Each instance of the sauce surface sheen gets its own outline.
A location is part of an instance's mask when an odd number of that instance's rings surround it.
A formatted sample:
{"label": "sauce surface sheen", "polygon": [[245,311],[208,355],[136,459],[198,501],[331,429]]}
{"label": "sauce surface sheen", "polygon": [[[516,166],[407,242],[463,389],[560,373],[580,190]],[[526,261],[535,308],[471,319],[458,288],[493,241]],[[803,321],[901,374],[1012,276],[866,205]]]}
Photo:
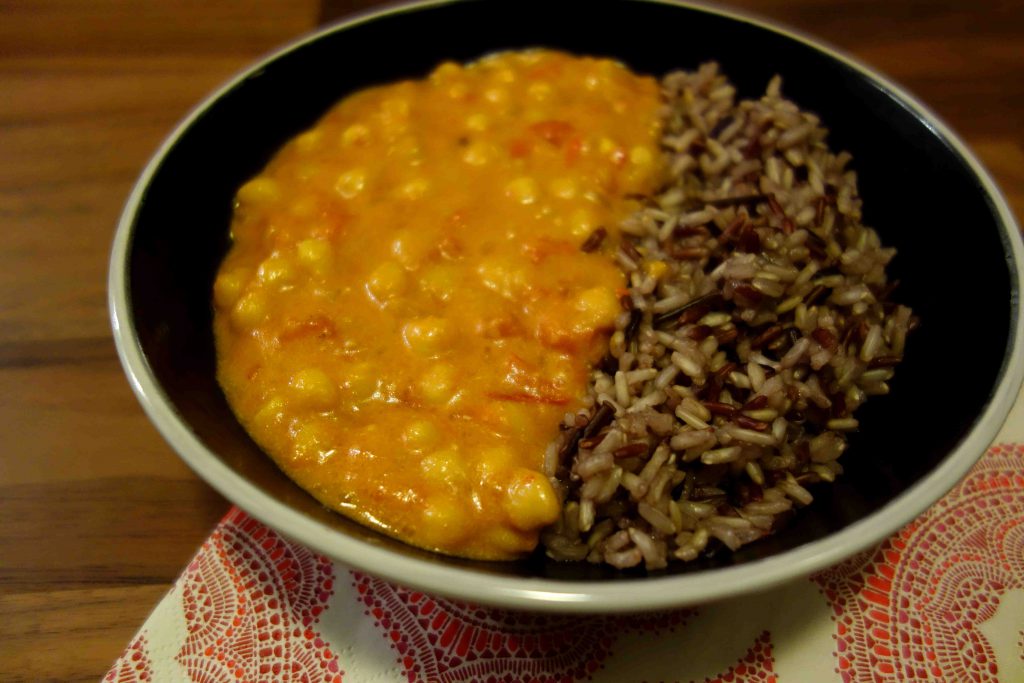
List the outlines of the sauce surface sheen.
{"label": "sauce surface sheen", "polygon": [[[603,355],[625,280],[610,255],[618,239],[614,226],[638,205],[628,196],[652,193],[660,180],[658,83],[611,61],[538,50],[496,54],[469,65],[443,64],[425,79],[371,88],[341,100],[316,126],[286,144],[261,174],[239,189],[232,226],[233,245],[215,280],[214,298],[219,380],[235,413],[257,442],[291,478],[332,509],[417,546],[461,556],[506,560],[533,549],[540,530],[558,516],[560,503],[542,471],[545,451],[565,413],[578,408],[591,364]],[[579,247],[600,227],[609,233],[602,247],[589,254]]]}

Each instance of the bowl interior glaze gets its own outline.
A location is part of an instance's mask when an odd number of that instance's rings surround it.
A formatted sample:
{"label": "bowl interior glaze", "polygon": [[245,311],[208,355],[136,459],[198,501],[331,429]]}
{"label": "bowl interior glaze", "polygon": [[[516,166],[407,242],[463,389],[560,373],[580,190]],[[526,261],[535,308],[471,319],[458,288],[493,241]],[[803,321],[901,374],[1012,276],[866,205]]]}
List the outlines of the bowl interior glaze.
{"label": "bowl interior glaze", "polygon": [[899,249],[889,275],[901,283],[893,298],[912,307],[921,320],[887,397],[875,397],[858,414],[864,429],[853,436],[843,463],[847,473],[834,485],[814,488],[816,501],[773,538],[693,563],[673,565],[664,575],[702,573],[714,568],[751,563],[824,538],[880,510],[940,464],[974,426],[999,384],[1016,314],[1012,301],[1016,284],[996,207],[963,157],[910,106],[866,74],[805,43],[752,24],[697,9],[652,2],[569,3],[500,0],[436,5],[391,13],[340,28],[292,48],[255,69],[199,111],[157,165],[130,220],[131,237],[126,260],[130,329],[175,415],[227,467],[269,496],[333,530],[428,565],[454,566],[497,576],[566,581],[617,582],[637,577],[583,564],[555,564],[539,554],[515,563],[468,562],[421,552],[331,514],[284,476],[247,436],[233,417],[215,380],[210,298],[214,273],[228,246],[228,228],[235,189],[260,170],[281,144],[311,125],[338,99],[364,86],[424,75],[442,60],[470,60],[496,50],[540,46],[618,58],[636,71],[657,75],[716,59],[744,97],[757,97],[775,72],[783,75],[783,94],[820,116],[831,131],[830,146],[852,152],[864,203],[865,223],[877,229],[884,243]]}

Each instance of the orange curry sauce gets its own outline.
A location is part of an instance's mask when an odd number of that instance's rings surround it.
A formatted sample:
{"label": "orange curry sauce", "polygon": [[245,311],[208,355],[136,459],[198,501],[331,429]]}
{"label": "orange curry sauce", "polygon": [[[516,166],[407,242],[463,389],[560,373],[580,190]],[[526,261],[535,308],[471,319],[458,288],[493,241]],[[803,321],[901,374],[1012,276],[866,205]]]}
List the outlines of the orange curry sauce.
{"label": "orange curry sauce", "polygon": [[[544,51],[496,54],[469,65],[443,64],[427,78],[363,90],[338,103],[318,124],[286,145],[260,175],[239,189],[232,229],[234,243],[216,279],[214,295],[219,379],[234,411],[254,438],[289,476],[332,509],[419,547],[473,558],[508,559],[535,548],[541,528],[555,520],[561,504],[542,471],[544,452],[565,413],[579,407],[591,364],[603,354],[625,280],[610,256],[619,220],[638,206],[626,196],[654,191],[660,177],[658,84],[614,62]],[[600,226],[610,233],[602,249],[586,254],[579,246]]]}

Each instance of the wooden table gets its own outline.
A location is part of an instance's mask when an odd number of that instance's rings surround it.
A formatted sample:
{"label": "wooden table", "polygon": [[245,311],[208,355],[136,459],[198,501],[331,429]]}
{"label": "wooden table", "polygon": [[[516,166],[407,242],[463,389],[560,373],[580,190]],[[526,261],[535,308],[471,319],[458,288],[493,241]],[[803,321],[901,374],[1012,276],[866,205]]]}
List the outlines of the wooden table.
{"label": "wooden table", "polygon": [[[229,505],[177,459],[145,418],[123,377],[111,340],[104,294],[108,251],[120,208],[139,170],[175,122],[203,95],[253,58],[335,16],[372,4],[365,0],[271,1],[0,0],[0,216],[3,238],[0,265],[0,681],[95,680],[102,675]],[[737,5],[820,36],[904,83],[958,130],[995,175],[1020,219],[1024,212],[1024,3],[959,0],[744,0]]]}

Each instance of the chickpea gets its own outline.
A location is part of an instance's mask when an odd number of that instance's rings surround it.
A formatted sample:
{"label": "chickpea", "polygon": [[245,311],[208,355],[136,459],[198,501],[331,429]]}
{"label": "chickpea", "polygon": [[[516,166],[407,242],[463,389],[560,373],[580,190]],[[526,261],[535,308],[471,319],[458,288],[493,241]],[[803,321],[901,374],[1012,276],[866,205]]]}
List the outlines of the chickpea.
{"label": "chickpea", "polygon": [[456,490],[462,490],[466,488],[467,475],[465,466],[455,448],[446,448],[432,453],[424,457],[420,463],[420,467],[425,477],[431,480],[451,487]]}
{"label": "chickpea", "polygon": [[463,70],[463,66],[455,62],[448,61],[441,64],[431,73],[430,78],[432,82],[446,82],[461,74]]}
{"label": "chickpea", "polygon": [[408,349],[425,356],[434,356],[443,350],[448,337],[448,322],[442,318],[434,316],[429,316],[412,320],[403,327],[403,338]]}
{"label": "chickpea", "polygon": [[513,475],[507,489],[507,496],[503,504],[511,524],[518,529],[526,531],[551,524],[557,519],[560,511],[558,498],[547,478],[539,472],[519,467]]}
{"label": "chickpea", "polygon": [[239,329],[246,330],[253,329],[264,321],[268,314],[268,306],[265,295],[258,291],[253,291],[247,293],[238,300],[232,311],[232,320]]}
{"label": "chickpea", "polygon": [[434,246],[434,242],[430,235],[423,231],[401,230],[396,235],[391,244],[391,252],[398,262],[407,268],[416,268],[429,254]]}
{"label": "chickpea", "polygon": [[444,547],[462,540],[468,534],[472,527],[472,518],[468,515],[464,505],[449,495],[436,495],[427,499],[422,515],[422,527],[419,531],[419,537],[427,547]]}
{"label": "chickpea", "polygon": [[479,132],[485,131],[488,128],[489,120],[485,114],[479,112],[469,116],[466,120],[466,128],[472,131]]}
{"label": "chickpea", "polygon": [[423,198],[431,187],[429,181],[423,178],[414,178],[403,185],[399,190],[399,196],[405,199],[414,200]]}
{"label": "chickpea", "polygon": [[295,139],[294,144],[296,149],[302,152],[309,152],[318,148],[321,143],[323,135],[321,130],[315,129],[304,132]]}
{"label": "chickpea", "polygon": [[619,302],[614,291],[606,287],[594,287],[583,291],[578,296],[575,303],[575,308],[579,314],[578,319],[581,324],[590,328],[600,327],[610,325],[621,309]]}
{"label": "chickpea", "polygon": [[483,480],[487,480],[500,475],[502,472],[506,472],[515,465],[515,453],[509,448],[505,446],[495,446],[497,447],[485,448],[478,452],[477,457],[477,468],[479,476]]}
{"label": "chickpea", "polygon": [[503,554],[512,557],[531,551],[535,545],[534,536],[505,526],[497,526],[485,531],[483,535],[486,540],[487,546],[495,550],[497,557]]}
{"label": "chickpea", "polygon": [[629,153],[629,158],[631,163],[637,166],[648,166],[652,164],[654,160],[654,156],[649,148],[642,146],[634,146]]}
{"label": "chickpea", "polygon": [[346,146],[365,145],[370,139],[370,130],[366,125],[359,123],[355,123],[346,128],[342,135],[342,143]]}
{"label": "chickpea", "polygon": [[335,382],[322,370],[315,368],[306,368],[295,373],[292,377],[289,384],[293,398],[301,405],[315,409],[329,409],[336,404],[338,397],[338,388]]}
{"label": "chickpea", "polygon": [[482,142],[472,142],[465,150],[462,157],[463,161],[472,166],[482,166],[489,162],[494,156],[494,151],[492,145]]}
{"label": "chickpea", "polygon": [[405,445],[412,450],[417,451],[429,448],[437,444],[440,439],[441,435],[440,431],[434,423],[426,420],[416,420],[408,425],[403,432],[402,438]]}
{"label": "chickpea", "polygon": [[570,230],[575,237],[584,238],[592,233],[597,226],[597,222],[592,211],[585,208],[581,208],[574,211],[570,217]]}
{"label": "chickpea", "polygon": [[323,273],[329,269],[333,255],[333,251],[331,246],[327,241],[319,239],[307,239],[298,243],[296,252],[298,259],[304,266],[313,271],[319,273]]}
{"label": "chickpea", "polygon": [[272,256],[262,262],[257,271],[257,275],[262,282],[269,285],[284,285],[294,279],[295,273],[295,269],[292,263],[288,259],[278,256]]}
{"label": "chickpea", "polygon": [[237,200],[244,203],[266,203],[275,201],[280,198],[281,194],[280,188],[277,182],[270,178],[260,176],[249,181],[240,188],[237,194]]}
{"label": "chickpea", "polygon": [[255,414],[253,418],[254,425],[264,429],[283,420],[285,404],[281,397],[275,396],[266,401],[260,409]]}
{"label": "chickpea", "polygon": [[452,398],[455,388],[455,368],[449,363],[437,363],[428,370],[419,380],[418,387],[421,395],[429,402],[435,404],[444,404]]}
{"label": "chickpea", "polygon": [[339,195],[345,199],[353,199],[362,192],[365,188],[367,180],[366,173],[363,169],[355,168],[357,169],[351,169],[341,174],[336,181],[334,188]]}
{"label": "chickpea", "polygon": [[241,268],[222,273],[215,279],[214,290],[215,304],[220,308],[227,309],[234,305],[240,298],[249,280],[249,273],[245,268]]}
{"label": "chickpea", "polygon": [[508,90],[502,87],[493,87],[487,89],[484,93],[484,98],[486,101],[496,105],[502,105],[507,103],[509,96]]}
{"label": "chickpea", "polygon": [[326,436],[322,428],[314,423],[305,423],[296,428],[293,437],[292,448],[294,455],[297,459],[316,459],[322,462],[330,455],[330,450]]}
{"label": "chickpea", "polygon": [[505,192],[506,196],[521,204],[532,204],[536,202],[539,196],[539,188],[537,182],[533,178],[527,177],[520,177],[510,182],[506,185]]}
{"label": "chickpea", "polygon": [[367,279],[366,286],[371,295],[378,301],[383,301],[395,297],[404,290],[407,280],[406,271],[398,264],[388,260],[376,268]]}
{"label": "chickpea", "polygon": [[354,400],[359,401],[369,399],[378,390],[380,383],[377,372],[372,364],[367,362],[361,362],[349,366],[344,372],[343,385],[347,392]]}
{"label": "chickpea", "polygon": [[568,177],[563,177],[552,180],[549,185],[550,192],[557,197],[568,200],[573,198],[577,195],[578,187],[576,181]]}
{"label": "chickpea", "polygon": [[424,290],[440,300],[444,301],[449,299],[455,291],[457,286],[457,269],[451,266],[441,264],[431,267],[424,272],[420,279],[420,286]]}

